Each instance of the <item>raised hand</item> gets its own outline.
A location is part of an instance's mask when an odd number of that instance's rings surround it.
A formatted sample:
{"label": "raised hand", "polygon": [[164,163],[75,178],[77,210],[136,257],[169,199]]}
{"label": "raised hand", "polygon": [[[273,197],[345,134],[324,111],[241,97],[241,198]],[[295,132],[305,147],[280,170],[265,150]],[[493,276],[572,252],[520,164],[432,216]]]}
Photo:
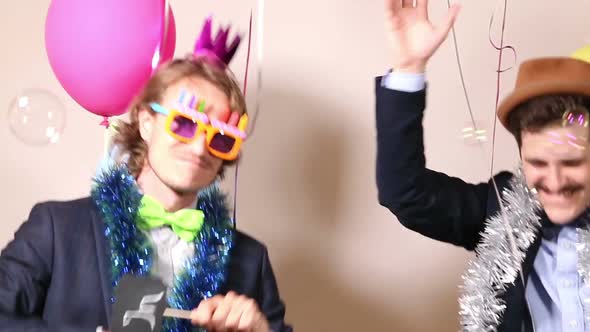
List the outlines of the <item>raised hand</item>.
{"label": "raised hand", "polygon": [[459,5],[452,5],[440,26],[434,26],[428,17],[428,0],[416,0],[415,5],[413,0],[386,0],[386,24],[390,41],[390,47],[392,50],[392,65],[394,70],[404,72],[420,73],[424,71],[428,60],[439,47],[446,38],[458,14],[460,8]]}

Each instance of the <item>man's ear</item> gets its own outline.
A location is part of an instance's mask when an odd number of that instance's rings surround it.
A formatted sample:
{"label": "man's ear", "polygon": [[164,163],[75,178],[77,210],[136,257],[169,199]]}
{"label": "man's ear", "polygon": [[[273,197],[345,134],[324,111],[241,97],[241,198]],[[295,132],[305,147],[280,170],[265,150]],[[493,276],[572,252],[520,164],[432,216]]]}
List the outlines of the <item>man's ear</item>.
{"label": "man's ear", "polygon": [[151,137],[155,119],[154,114],[143,107],[138,113],[139,130],[141,136],[144,141],[149,142]]}

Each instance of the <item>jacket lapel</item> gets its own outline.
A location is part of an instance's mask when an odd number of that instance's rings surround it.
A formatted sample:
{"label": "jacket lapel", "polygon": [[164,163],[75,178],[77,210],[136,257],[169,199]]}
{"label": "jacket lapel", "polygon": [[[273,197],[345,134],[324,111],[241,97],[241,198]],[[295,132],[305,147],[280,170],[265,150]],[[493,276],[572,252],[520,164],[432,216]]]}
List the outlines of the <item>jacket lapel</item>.
{"label": "jacket lapel", "polygon": [[100,274],[104,305],[108,323],[110,324],[111,318],[111,300],[113,288],[111,282],[111,272],[110,263],[108,259],[109,246],[104,235],[104,224],[98,213],[93,203],[91,202],[92,208],[91,206],[90,211],[93,227],[95,241],[98,265],[98,269]]}

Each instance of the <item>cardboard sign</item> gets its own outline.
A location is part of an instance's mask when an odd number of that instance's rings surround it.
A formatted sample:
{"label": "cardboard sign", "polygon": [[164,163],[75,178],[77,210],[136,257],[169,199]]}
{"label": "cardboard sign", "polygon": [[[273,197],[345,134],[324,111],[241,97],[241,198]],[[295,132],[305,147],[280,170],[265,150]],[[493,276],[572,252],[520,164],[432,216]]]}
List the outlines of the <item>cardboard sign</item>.
{"label": "cardboard sign", "polygon": [[115,297],[116,301],[113,308],[113,313],[110,331],[115,332],[160,332],[162,329],[162,318],[167,305],[166,294],[166,287],[160,280],[149,277],[141,277],[125,275],[120,281],[115,291]]}

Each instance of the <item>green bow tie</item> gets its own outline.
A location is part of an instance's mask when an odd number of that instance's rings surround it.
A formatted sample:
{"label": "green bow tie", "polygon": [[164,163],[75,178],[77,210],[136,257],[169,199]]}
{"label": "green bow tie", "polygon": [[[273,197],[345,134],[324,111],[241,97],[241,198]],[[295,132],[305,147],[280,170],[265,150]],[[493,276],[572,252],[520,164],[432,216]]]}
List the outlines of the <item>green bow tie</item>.
{"label": "green bow tie", "polygon": [[148,230],[166,225],[171,226],[172,230],[183,240],[187,242],[192,242],[204,223],[204,212],[194,209],[183,209],[173,213],[167,212],[161,204],[153,198],[145,194],[141,200],[140,207],[137,215],[136,222],[137,226],[143,230]]}

